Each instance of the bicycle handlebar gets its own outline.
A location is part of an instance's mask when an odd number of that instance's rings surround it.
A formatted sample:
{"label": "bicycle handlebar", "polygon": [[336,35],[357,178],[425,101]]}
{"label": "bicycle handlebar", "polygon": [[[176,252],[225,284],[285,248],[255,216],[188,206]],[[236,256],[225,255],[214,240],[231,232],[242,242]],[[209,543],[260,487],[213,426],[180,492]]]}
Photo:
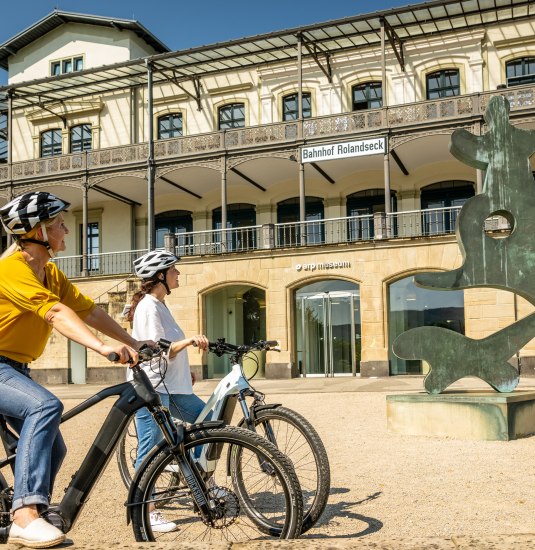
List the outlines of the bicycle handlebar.
{"label": "bicycle handlebar", "polygon": [[[156,347],[152,348],[147,345],[143,345],[138,351],[138,360],[136,364],[146,361],[150,360],[155,357],[159,356],[169,349],[171,342],[164,339],[160,339],[157,343]],[[119,361],[120,357],[115,351],[107,355],[107,359],[112,362],[115,362]],[[128,363],[132,366],[134,362],[130,359],[127,363]]]}
{"label": "bicycle handlebar", "polygon": [[220,338],[215,342],[209,342],[208,349],[211,352],[219,356],[226,354],[233,354],[241,357],[250,351],[256,350],[259,351],[265,350],[276,351],[280,351],[279,347],[279,342],[275,340],[267,341],[261,340],[248,345],[238,345],[227,343],[224,338]]}

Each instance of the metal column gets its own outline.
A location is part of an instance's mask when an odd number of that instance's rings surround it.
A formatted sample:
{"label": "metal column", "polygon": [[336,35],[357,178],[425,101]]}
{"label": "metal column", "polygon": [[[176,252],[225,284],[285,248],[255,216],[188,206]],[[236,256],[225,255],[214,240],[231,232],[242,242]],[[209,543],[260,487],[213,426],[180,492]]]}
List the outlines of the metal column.
{"label": "metal column", "polygon": [[299,126],[302,127],[303,114],[302,103],[302,38],[301,34],[297,34],[298,44],[297,58],[298,80],[298,114]]}
{"label": "metal column", "polygon": [[306,224],[303,222],[306,222],[306,202],[305,179],[305,166],[301,161],[299,164],[299,218],[301,223],[300,226],[300,239],[301,245],[306,245],[307,240],[306,235]]}
{"label": "metal column", "polygon": [[[82,276],[87,277],[89,273],[88,270],[88,181],[86,175],[83,185],[82,210]],[[85,154],[87,160],[87,151]]]}
{"label": "metal column", "polygon": [[221,182],[221,227],[222,231],[221,236],[221,240],[223,251],[226,251],[227,221],[227,160],[225,155],[222,159]]}
{"label": "metal column", "polygon": [[386,62],[385,39],[385,22],[383,18],[381,18],[381,60],[382,82],[382,106],[385,107],[388,105],[387,96],[387,91],[386,68]]}
{"label": "metal column", "polygon": [[148,121],[148,148],[147,171],[148,194],[147,213],[147,249],[152,251],[155,247],[156,236],[155,227],[155,210],[154,203],[155,175],[154,152],[153,117],[153,66],[147,58],[146,62],[147,72],[148,111],[147,113]]}
{"label": "metal column", "polygon": [[391,205],[390,207],[391,200],[390,177],[390,165],[389,158],[388,143],[387,138],[385,138],[386,146],[386,151],[384,155],[384,176],[385,208],[385,213],[391,213]]}
{"label": "metal column", "polygon": [[[13,138],[12,133],[12,118],[13,96],[13,91],[9,90],[7,94],[8,102],[7,127],[8,136],[7,143],[7,158],[8,168],[9,190],[9,201],[11,201],[13,197],[13,186],[12,159]],[[7,239],[6,243],[8,248],[13,242],[13,238],[11,234],[7,232]]]}

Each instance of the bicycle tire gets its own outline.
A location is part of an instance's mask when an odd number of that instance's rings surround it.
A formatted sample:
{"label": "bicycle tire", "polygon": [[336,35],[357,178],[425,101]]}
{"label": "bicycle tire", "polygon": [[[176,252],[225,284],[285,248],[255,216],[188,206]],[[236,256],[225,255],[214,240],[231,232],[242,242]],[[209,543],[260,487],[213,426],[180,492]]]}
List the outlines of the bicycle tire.
{"label": "bicycle tire", "polygon": [[[303,520],[302,533],[308,531],[319,519],[323,513],[327,504],[330,490],[330,467],[327,453],[319,435],[310,423],[300,414],[290,409],[279,406],[278,407],[255,410],[255,427],[258,433],[277,445],[280,451],[292,461],[296,473],[298,477],[303,495]],[[275,434],[275,443],[266,431],[266,424],[269,422]],[[244,427],[244,420],[238,425]],[[309,457],[313,456],[313,463]]]}
{"label": "bicycle tire", "polygon": [[[269,539],[273,538],[282,539],[299,537],[302,523],[302,497],[298,480],[291,462],[274,446],[266,440],[253,432],[233,426],[214,428],[199,425],[186,430],[184,445],[190,456],[194,456],[195,449],[211,443],[221,450],[215,471],[208,474],[213,483],[209,493],[215,504],[218,516],[214,525],[205,524],[196,507],[188,486],[183,482],[178,483],[178,476],[170,471],[174,458],[168,445],[164,443],[152,451],[143,468],[134,478],[130,502],[132,522],[135,537],[138,542],[156,541],[163,542],[179,541],[242,541],[256,538]],[[168,524],[174,522],[178,530],[165,533],[153,531],[149,517],[152,502],[165,517]],[[228,458],[233,449],[240,449],[245,460],[239,466],[234,462],[231,469]],[[244,486],[236,488],[237,482],[235,478],[237,469],[241,472],[248,470],[239,477],[248,482],[244,499]],[[271,475],[261,471],[259,459],[265,460],[274,471]],[[279,529],[270,529],[275,524]],[[251,521],[253,515],[257,521]]]}
{"label": "bicycle tire", "polygon": [[135,463],[137,455],[137,450],[138,444],[135,417],[132,417],[124,431],[119,441],[116,452],[117,463],[120,475],[123,482],[128,489],[131,485],[135,470]]}

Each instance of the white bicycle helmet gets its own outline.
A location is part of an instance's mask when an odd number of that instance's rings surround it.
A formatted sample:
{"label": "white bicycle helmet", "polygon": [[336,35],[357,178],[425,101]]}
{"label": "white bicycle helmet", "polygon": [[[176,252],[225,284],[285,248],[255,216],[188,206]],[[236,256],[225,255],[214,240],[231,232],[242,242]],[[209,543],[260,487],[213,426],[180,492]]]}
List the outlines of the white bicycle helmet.
{"label": "white bicycle helmet", "polygon": [[4,206],[0,208],[0,219],[7,233],[18,235],[24,235],[30,231],[39,224],[52,218],[69,207],[70,204],[47,192],[29,192],[15,198]]}
{"label": "white bicycle helmet", "polygon": [[151,251],[134,260],[133,264],[135,273],[139,278],[146,279],[153,277],[158,272],[165,270],[174,265],[181,259],[171,253],[163,251]]}

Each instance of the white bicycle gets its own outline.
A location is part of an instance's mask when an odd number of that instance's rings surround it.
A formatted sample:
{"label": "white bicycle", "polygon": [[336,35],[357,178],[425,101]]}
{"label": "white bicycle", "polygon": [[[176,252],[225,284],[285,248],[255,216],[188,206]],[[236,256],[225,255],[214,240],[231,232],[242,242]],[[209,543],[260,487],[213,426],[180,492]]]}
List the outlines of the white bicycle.
{"label": "white bicycle", "polygon": [[[208,350],[218,356],[230,355],[232,366],[231,370],[218,384],[196,421],[200,423],[209,419],[213,421],[223,420],[227,424],[231,423],[238,401],[244,417],[238,422],[238,426],[257,432],[277,446],[279,450],[291,460],[300,483],[303,495],[303,520],[302,533],[308,530],[318,521],[326,506],[330,489],[330,469],[328,457],[324,446],[317,432],[303,416],[292,410],[277,404],[266,404],[264,394],[255,390],[251,385],[243,369],[243,356],[252,351],[273,350],[277,351],[278,341],[259,341],[249,345],[235,345],[226,343],[224,339],[218,339],[217,342],[210,342]],[[129,487],[132,480],[137,453],[137,435],[134,419],[127,427],[118,445],[117,454],[119,470],[125,485]],[[258,362],[257,368],[250,378],[254,377],[258,369]],[[252,402],[248,405],[247,398],[252,398]]]}

